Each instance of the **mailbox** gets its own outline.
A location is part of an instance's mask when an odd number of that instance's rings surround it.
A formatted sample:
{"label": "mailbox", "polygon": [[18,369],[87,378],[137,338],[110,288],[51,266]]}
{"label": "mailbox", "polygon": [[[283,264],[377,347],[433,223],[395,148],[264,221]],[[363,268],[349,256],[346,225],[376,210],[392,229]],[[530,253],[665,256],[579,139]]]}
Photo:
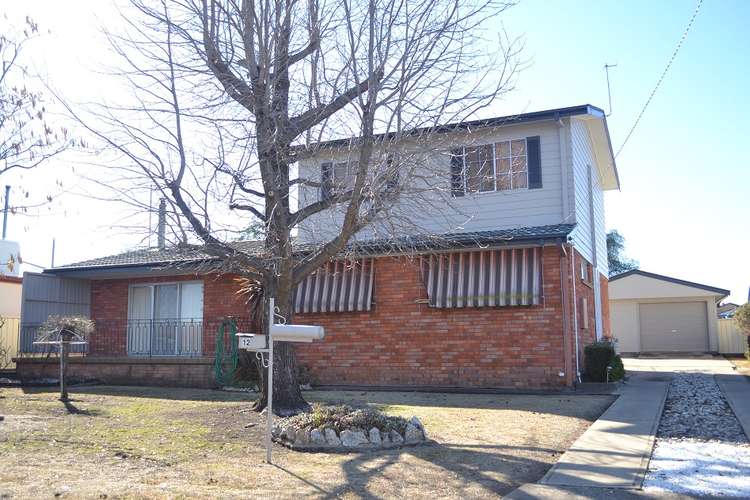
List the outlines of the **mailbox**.
{"label": "mailbox", "polygon": [[309,343],[315,340],[320,340],[324,338],[324,329],[322,326],[300,325],[294,325],[272,324],[270,327],[272,337],[274,341],[293,342],[304,342]]}

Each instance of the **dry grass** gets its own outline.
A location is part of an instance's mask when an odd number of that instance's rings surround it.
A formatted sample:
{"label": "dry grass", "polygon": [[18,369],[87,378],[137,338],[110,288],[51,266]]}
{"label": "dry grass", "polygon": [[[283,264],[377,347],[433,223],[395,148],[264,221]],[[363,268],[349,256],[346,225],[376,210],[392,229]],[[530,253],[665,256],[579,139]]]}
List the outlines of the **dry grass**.
{"label": "dry grass", "polygon": [[420,416],[434,445],[358,454],[307,454],[274,447],[275,466],[264,465],[263,417],[248,410],[252,395],[202,390],[99,386],[72,389],[72,402],[65,407],[51,390],[0,389],[0,414],[6,417],[0,424],[0,493],[23,498],[52,496],[97,498],[236,497],[451,498],[491,497],[508,492],[523,483],[537,480],[563,452],[613,400],[605,396],[509,396],[359,392],[306,392],[308,400],[356,405],[374,405],[392,415]]}

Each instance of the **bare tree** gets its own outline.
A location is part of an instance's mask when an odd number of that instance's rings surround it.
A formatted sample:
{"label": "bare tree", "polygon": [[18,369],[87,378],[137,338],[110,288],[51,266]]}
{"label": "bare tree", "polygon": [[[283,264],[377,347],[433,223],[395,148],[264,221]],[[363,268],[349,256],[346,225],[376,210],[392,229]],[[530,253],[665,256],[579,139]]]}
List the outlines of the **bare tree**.
{"label": "bare tree", "polygon": [[[271,0],[264,2],[233,0],[177,0],[155,4],[133,0],[134,11],[124,13],[127,30],[108,35],[122,63],[113,72],[128,82],[128,99],[122,104],[107,103],[78,119],[117,155],[106,162],[116,167],[119,182],[104,181],[134,206],[144,207],[144,195],[153,188],[169,200],[175,239],[185,242],[195,237],[229,269],[260,285],[266,298],[274,297],[282,315],[292,319],[294,289],[306,276],[344,252],[350,239],[370,224],[398,227],[410,218],[393,210],[399,198],[414,202],[427,192],[446,188],[445,182],[431,182],[421,159],[436,146],[426,141],[442,123],[459,120],[476,113],[512,87],[518,66],[518,43],[487,28],[510,4],[506,2],[458,0]],[[282,413],[306,407],[297,383],[297,368],[292,344],[281,343],[275,351],[274,407]],[[333,187],[301,165],[308,159],[334,151],[322,141],[357,137],[335,145],[344,150],[351,166],[347,181]],[[326,213],[334,214],[326,237],[300,251],[293,244],[294,231]],[[249,227],[264,237],[264,251],[258,254],[243,253],[230,243]],[[492,32],[500,43],[483,38]],[[265,407],[266,393],[256,407]],[[324,196],[303,196],[323,191]]]}
{"label": "bare tree", "polygon": [[[27,16],[20,26],[10,21],[5,14],[3,26],[0,30],[0,178],[6,177],[9,172],[33,169],[69,147],[73,142],[66,128],[55,125],[49,118],[48,101],[41,90],[43,83],[33,76],[25,64],[24,49],[40,33],[37,23]],[[48,193],[43,200],[29,201],[29,192],[25,189],[22,203],[10,207],[13,212],[20,211],[51,201],[52,196]]]}

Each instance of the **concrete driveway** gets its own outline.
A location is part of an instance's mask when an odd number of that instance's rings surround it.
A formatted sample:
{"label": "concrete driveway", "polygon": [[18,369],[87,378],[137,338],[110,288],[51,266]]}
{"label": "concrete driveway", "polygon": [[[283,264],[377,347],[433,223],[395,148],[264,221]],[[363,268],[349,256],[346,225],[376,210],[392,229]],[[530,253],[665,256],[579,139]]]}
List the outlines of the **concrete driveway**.
{"label": "concrete driveway", "polygon": [[750,398],[745,397],[750,393],[750,383],[735,371],[730,363],[723,357],[708,355],[655,356],[622,359],[630,380],[620,388],[618,400],[583,434],[537,484],[526,484],[507,497],[518,499],[619,498],[682,498],[682,494],[665,491],[645,491],[641,489],[649,464],[670,381],[679,373],[693,373],[714,376],[746,433],[750,432]]}
{"label": "concrete driveway", "polygon": [[665,372],[674,373],[678,372],[693,373],[701,373],[713,375],[737,374],[732,365],[725,357],[706,354],[704,355],[658,355],[643,356],[636,358],[623,358],[623,363],[629,375],[636,377],[655,372]]}

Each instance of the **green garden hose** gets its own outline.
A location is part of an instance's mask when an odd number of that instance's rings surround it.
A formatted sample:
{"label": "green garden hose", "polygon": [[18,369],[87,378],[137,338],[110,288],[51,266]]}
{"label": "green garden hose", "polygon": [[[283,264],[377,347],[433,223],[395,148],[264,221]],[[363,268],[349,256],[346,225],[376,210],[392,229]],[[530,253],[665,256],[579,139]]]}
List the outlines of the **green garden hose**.
{"label": "green garden hose", "polygon": [[[216,337],[215,354],[215,376],[217,384],[224,386],[232,381],[238,365],[238,339],[236,335],[237,331],[237,323],[233,320],[223,320],[220,326]],[[225,369],[224,337],[227,325],[230,330],[230,338],[229,367]]]}

